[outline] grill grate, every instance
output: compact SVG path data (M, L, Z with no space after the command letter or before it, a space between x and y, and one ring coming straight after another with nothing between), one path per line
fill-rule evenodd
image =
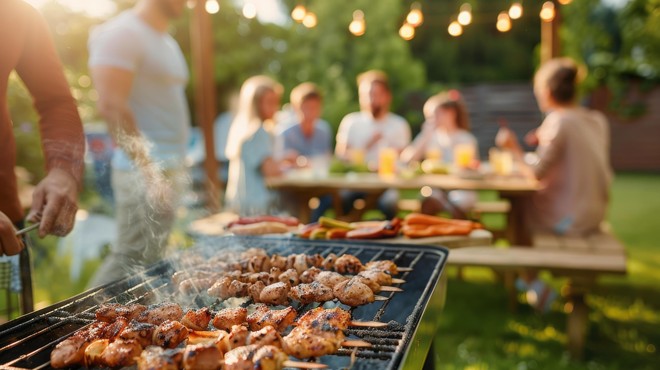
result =
M360 349L342 348L336 355L324 356L319 360L333 369L348 368L372 368L395 369L404 367L403 360L413 342L420 348L419 338L414 337L419 325L436 325L432 322L422 323L422 315L430 301L446 260L447 250L433 247L370 243L347 241L311 241L294 239L235 237L201 240L192 251L210 256L222 250L239 246L263 248L270 254L276 253L286 255L293 253L320 254L324 257L333 252L338 255L349 253L358 257L363 263L374 260L391 259L402 267L411 267L412 271L396 276L407 281L402 286L403 292L389 293L387 301L378 301L368 305L352 308L336 303L325 303L326 307L338 306L350 310L354 320L387 322L388 326L382 329L368 328L349 328L346 333L349 338L360 339L370 342L373 347ZM175 270L192 269L194 266L178 266L176 257L160 262L146 271L130 278L88 291L70 299L25 316L0 326L0 369L49 369L50 352L57 344L77 330L93 322L95 309L102 303L113 302L125 304L132 303L151 304L166 300L177 301L184 307L200 307L209 303L200 297L182 302L169 280ZM296 308L301 314L315 306L312 304Z

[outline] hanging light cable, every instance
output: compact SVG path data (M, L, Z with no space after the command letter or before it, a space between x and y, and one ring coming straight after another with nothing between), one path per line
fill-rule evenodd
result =
M417 2L415 2L411 5L411 9L406 18L406 23L413 27L417 27L423 23L424 19L423 14L421 8L421 4Z
M512 19L518 19L522 16L523 12L523 8L521 3L519 2L514 2L509 9L508 14L508 16Z
M472 20L472 8L470 4L466 3L462 4L464 5L461 5L459 13L457 19L459 24L463 26L466 26L470 24Z
M357 36L361 36L365 33L366 29L366 25L364 17L364 14L362 10L355 10L353 13L353 19L349 25L349 30L353 35Z

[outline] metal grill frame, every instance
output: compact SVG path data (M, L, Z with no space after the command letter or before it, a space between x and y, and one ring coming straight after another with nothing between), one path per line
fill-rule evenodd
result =
M389 300L355 308L351 308L338 304L332 305L350 309L354 319L389 322L386 329L366 328L349 328L346 336L366 340L373 344L372 348L358 350L353 369L371 368L394 369L421 369L428 353L437 328L437 319L444 303L444 284L441 279L449 251L443 247L341 240L333 241L314 241L292 238L238 237L215 237L200 240L195 247L182 253L201 253L211 255L225 249L237 246L263 248L270 254L317 253L324 255L348 253L356 255L363 262L379 259L392 259L401 267L412 267L413 271L403 273L397 276L408 281L402 286L404 293L389 293ZM160 302L159 290L171 290L164 295L172 296L171 275L175 270L194 268L194 266L180 266L178 254L156 264L140 274L87 291L69 299L4 324L0 326L0 369L50 369L48 361L43 361L44 356L49 354L56 344L94 320L94 312L99 304L107 302L148 304ZM319 359L333 368L350 366L351 350L342 348L337 355L324 356ZM300 313L308 310L312 305L298 307ZM192 302L191 307L206 305ZM410 296L415 296L414 304Z

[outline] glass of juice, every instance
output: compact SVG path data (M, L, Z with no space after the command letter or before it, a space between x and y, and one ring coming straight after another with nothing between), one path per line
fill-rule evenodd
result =
M396 172L397 161L398 153L396 149L387 147L379 149L378 168L378 172L379 176L386 177L391 177L395 176Z

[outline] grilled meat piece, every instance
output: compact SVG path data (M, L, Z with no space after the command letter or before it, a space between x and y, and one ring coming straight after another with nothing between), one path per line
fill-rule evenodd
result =
M332 253L330 253L322 262L321 266L323 270L325 270L329 271L334 269L335 263L337 259L337 258L336 254Z
M388 286L392 285L392 276L387 272L373 269L371 270L368 269L360 272L357 276L362 276L369 279L374 281L382 286Z
M124 305L116 303L105 303L100 306L95 312L96 320L99 321L109 322L113 322L119 317L125 317L128 321L132 320L136 318L143 312L147 310L146 306L139 304L134 304Z
M285 270L287 267L287 258L283 256L279 255L274 255L270 257L270 263L273 269L274 268L278 268L281 270Z
M182 364L184 370L216 370L222 368L223 358L222 352L212 343L205 344L189 345L184 348Z
M335 271L341 274L356 274L363 270L363 266L360 260L356 257L348 254L344 254L335 261L334 267Z
M260 302L260 297L261 293L266 286L263 281L258 281L248 287L248 291L249 295L254 302Z
M238 307L236 308L227 308L222 310L217 313L213 319L212 324L215 327L221 330L229 331L235 325L240 325L246 322L247 314L247 309L242 307Z
M297 312L290 306L284 309L278 310L272 310L264 305L259 305L254 312L247 317L247 321L251 330L256 331L261 329L269 325L274 327L279 332L283 331L294 322Z
M97 339L89 344L84 351L84 363L85 367L106 366L102 358L102 354L108 346L110 342L108 339Z
M334 354L340 347L345 338L345 336L342 330L329 324L324 324L316 327L300 326L295 327L290 333L283 338L283 348L286 353L300 359L304 359L314 357L318 357L329 354Z
M248 272L264 272L268 271L271 267L271 263L269 255L255 255L250 258L248 262L247 269Z
M321 307L318 307L307 312L296 321L298 327L304 327L317 328L327 324L340 330L346 330L349 326L351 322L351 314L347 311L337 307L330 309L325 309Z
M365 266L365 270L376 270L388 272L393 275L398 274L398 270L397 266L393 261L389 260L381 260L377 261L368 262Z
M287 266L290 270L292 268L296 270L298 274L300 274L308 269L307 255L303 254L294 254L287 257Z
M118 339L110 343L109 343L101 355L101 365L111 367L113 368L130 366L136 363L136 359L141 353L143 349L142 345L136 340L129 339L129 340Z
M354 280L362 283L366 285L371 289L373 293L379 293L381 290L381 286L375 281L363 276L357 275L352 277L350 280Z
M59 343L56 346L52 351L50 355L51 366L55 368L61 368L70 367L74 365L79 365L83 363L85 350L90 343L100 338L104 328L108 325L106 322L95 322L89 326L77 331L73 335Z
M138 370L178 370L182 362L183 354L180 349L168 349L166 350L157 346L149 346L144 349L137 360L138 366Z
M139 343L144 347L152 344L153 336L157 326L149 323L142 323L134 320L129 323L129 325L120 333L119 338L125 340L135 340Z
M182 342L185 340L189 332L187 328L184 325L177 321L171 320L167 320L159 325L154 333L153 344L166 348L175 348Z
M159 325L164 322L168 320L173 320L177 321L181 319L183 315L183 311L179 305L175 303L162 303L149 306L147 310L141 313L135 320L142 322L147 322L155 325Z
M277 279L278 277L279 282L286 283L292 286L298 285L300 283L299 274L295 269L291 268L287 270L278 275Z
M321 271L316 277L316 281L332 289L338 284L349 279L349 278L336 272L330 271Z
M283 368L284 362L288 360L288 356L278 348L274 346L269 346L249 345L234 349L225 354L225 370L277 370Z
M185 295L189 295L198 294L203 291L207 290L212 285L215 280L208 278L189 278L182 281L178 284L178 289L181 294Z
M271 345L281 348L282 346L282 338L275 328L271 326L266 326L258 331L254 331L250 333L247 339L247 345L258 345L260 346Z
M350 279L342 282L336 285L333 290L335 297L339 299L339 301L346 305L354 307L370 303L374 301L374 295L372 290L366 285L354 279Z
M300 275L300 281L303 283L312 283L316 278L321 271L319 268L315 267L311 267L305 271L301 274Z
M223 299L234 297L245 297L248 293L248 289L249 285L238 280L234 280L229 277L223 277L218 281L207 291L209 295Z
M225 343L222 343L223 349L228 350L226 351L245 345L248 337L250 333L247 327L240 325L235 325L232 329L228 336L227 336L221 340Z
M323 263L324 259L320 254L315 254L313 255L307 255L306 259L308 265L317 268L321 268Z
M264 303L276 305L284 305L288 303L288 294L291 287L288 283L279 282L266 286L261 292L259 296L259 302Z
M334 299L334 295L332 289L316 281L309 284L300 284L291 288L289 293L289 297L302 303L303 304L308 304L314 302L326 302Z
M204 330L208 329L208 325L211 320L212 315L208 307L203 307L203 308L196 310L191 309L186 312L181 320L181 323L188 328L194 330Z
M116 318L114 322L108 324L102 331L99 338L113 340L126 328L129 324L128 320L124 317L120 317L122 316Z

